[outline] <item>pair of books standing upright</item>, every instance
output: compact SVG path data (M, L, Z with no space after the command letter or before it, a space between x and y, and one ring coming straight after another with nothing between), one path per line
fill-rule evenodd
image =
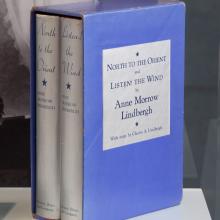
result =
M69 219L68 215L73 217L80 220L81 213L82 195L80 194L82 186L82 168L81 163L82 159L82 23L80 19L74 19L52 15L36 14L36 138L36 158L37 170L36 189L37 193L36 202L36 215L51 219L59 219L61 215L63 219Z
M32 63L31 86L32 109L31 128L32 186L32 211L34 215L49 219L78 220L122 220L153 211L179 204L182 196L183 116L184 72L184 57L185 7L183 3L176 1L141 1L112 1L76 3L65 5L34 8L31 17L32 28L31 33Z

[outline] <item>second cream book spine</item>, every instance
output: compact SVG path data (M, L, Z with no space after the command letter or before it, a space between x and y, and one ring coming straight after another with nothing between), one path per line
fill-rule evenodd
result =
M73 18L61 17L61 46L60 44L61 52L61 77L60 118L61 151L61 204L61 220L82 220L82 151L83 129L83 122L82 118L83 112L82 77L82 20Z

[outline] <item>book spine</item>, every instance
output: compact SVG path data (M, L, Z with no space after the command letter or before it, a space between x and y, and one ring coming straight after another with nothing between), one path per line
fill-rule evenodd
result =
M82 156L83 146L82 142L83 138L83 121L82 117L83 111L83 103L82 86L83 82L82 75L82 20L79 19L67 18L62 17L61 20L61 95L60 99L61 103L60 115L61 125L61 143L62 167L61 171L62 175L61 182L61 219L66 220L82 220Z
M50 16L37 14L36 21L36 63L36 107L36 170L37 174L36 187L36 215L42 217L49 219L60 219L60 156L59 133L59 60L59 49L60 21L58 16Z

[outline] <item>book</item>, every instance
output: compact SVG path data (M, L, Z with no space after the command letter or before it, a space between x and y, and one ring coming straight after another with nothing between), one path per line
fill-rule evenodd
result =
M118 220L130 218L150 212L177 205L181 202L182 194L183 160L184 66L185 5L181 2L169 0L163 1L106 1L100 2L75 3L64 5L34 8L32 12L32 87L31 92L32 100L36 99L35 93L36 89L36 65L34 61L35 47L34 31L36 26L36 14L43 14L60 16L64 27L66 22L73 25L79 22L79 26L65 32L68 39L61 39L61 64L65 64L61 70L61 100L60 112L62 160L61 188L62 218L67 219L92 220ZM36 162L38 155L36 155L36 107L32 101L32 121L31 125L32 136L31 140L32 148L32 212L36 214ZM67 56L73 47L78 47L74 56ZM76 45L76 40L81 30L82 36ZM75 110L79 110L82 115L72 114ZM68 70L74 74L66 74L66 63Z
M60 23L61 29L60 37L61 59L61 72L60 70L61 78L60 116L61 126L60 134L61 138L61 159L62 163L61 176L61 219L65 220L78 219L78 220L82 219L82 152L83 146L82 142L83 138L82 103L83 102L82 95L82 42L82 20L73 18L61 17Z
M36 17L36 177L36 215L42 217L49 219L60 219L60 156L59 133L59 60L59 28L60 24L58 16L53 16L37 14Z

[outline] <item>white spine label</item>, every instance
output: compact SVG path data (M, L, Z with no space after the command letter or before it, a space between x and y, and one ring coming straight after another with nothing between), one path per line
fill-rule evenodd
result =
M142 44L117 48L103 50L103 150L107 150L123 146L164 136L170 134L170 56L171 44L170 40Z

